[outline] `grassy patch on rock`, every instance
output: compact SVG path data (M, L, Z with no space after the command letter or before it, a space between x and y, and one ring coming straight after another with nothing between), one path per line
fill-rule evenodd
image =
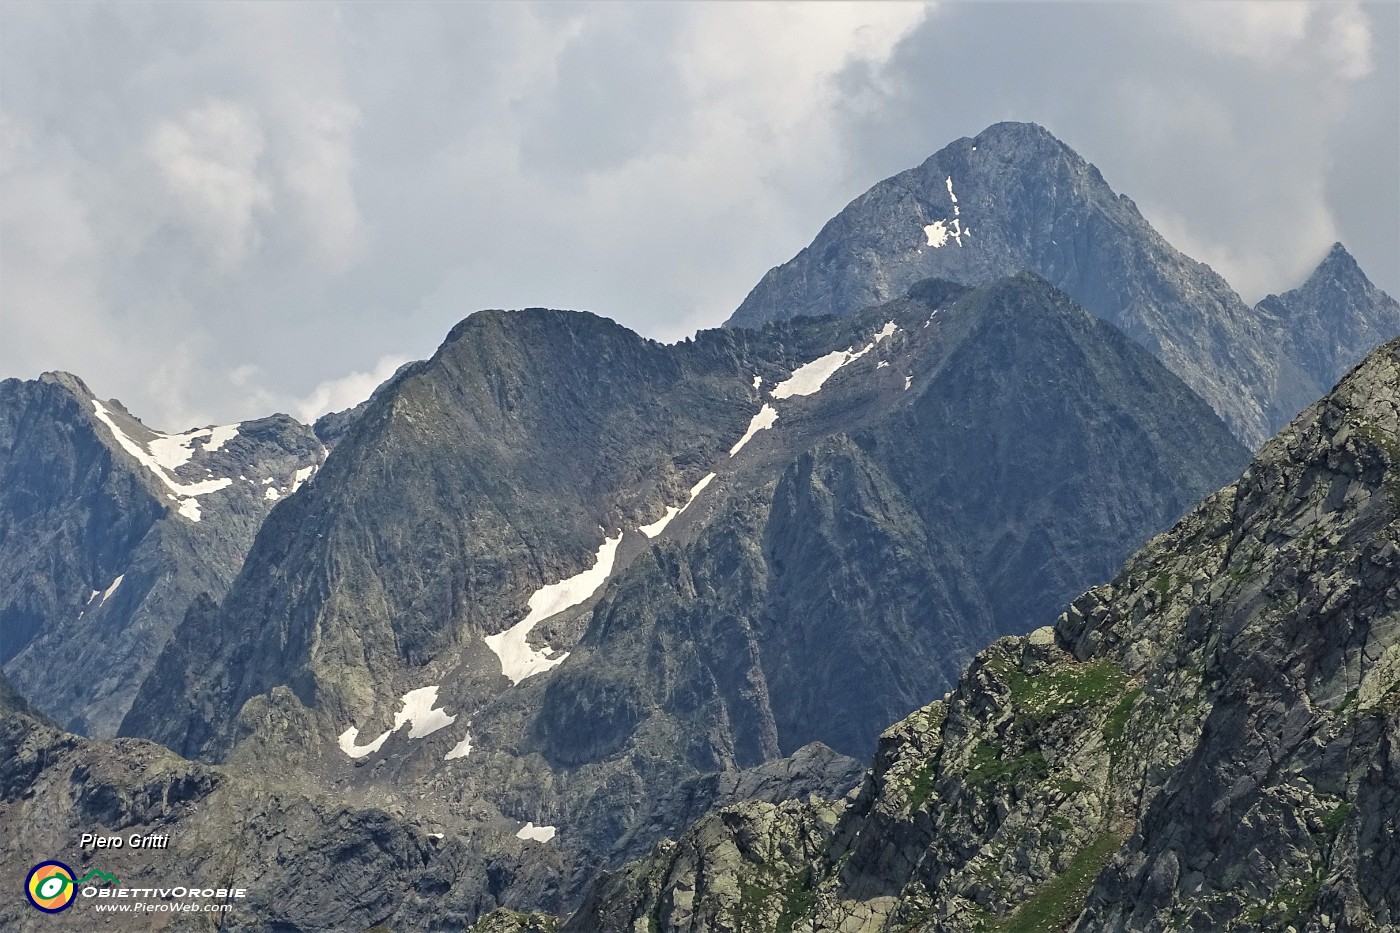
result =
M1092 883L1121 845L1123 834L1110 830L1101 834L1076 854L1064 872L1048 881L1016 910L1001 926L1002 933L1045 933L1066 928L1082 910Z
M1045 722L1068 711L1090 705L1106 703L1121 693L1127 681L1126 675L1110 661L1103 660L1086 664L1064 664L1035 675L1029 674L1018 668L1006 670L1007 683L1018 715L1036 724Z

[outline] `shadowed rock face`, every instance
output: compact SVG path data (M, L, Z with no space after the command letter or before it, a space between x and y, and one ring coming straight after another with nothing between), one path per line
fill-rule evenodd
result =
M746 326L803 315L846 314L902 294L915 281L934 276L976 285L1029 269L1066 292L1092 314L1112 323L1159 358L1212 406L1252 450L1331 386L1352 365L1311 348L1318 326L1309 312L1290 316L1247 306L1217 273L1173 249L1144 219L1130 199L1113 193L1096 168L1042 128L1029 123L1002 123L948 145L919 166L877 184L826 224L811 244L786 263L769 271L730 318L729 326ZM1321 330L1347 333L1346 348L1361 355L1400 332L1400 321L1392 314L1373 314L1369 300L1331 303L1337 318ZM965 236L941 239L956 221Z
M596 883L566 930L630 930L639 919L657 930L786 929L818 931L903 930L1394 929L1400 921L1400 804L1396 754L1400 719L1400 340L1378 349L1334 390L1266 445L1244 474L1134 556L1113 581L1077 598L1053 628L999 641L977 657L954 691L887 730L861 791L839 803L742 804L710 813L678 840Z
M289 492L298 470L316 467L324 452L309 429L282 415L222 428L218 441L207 430L189 439L188 461L166 472L172 483L192 487L215 478L229 480L223 488L181 500L155 472L128 452L94 406L96 398L78 378L65 373L49 373L34 381L5 380L0 386L0 662L20 693L71 730L97 736L113 736L148 671L188 608L201 593L222 597L236 573L260 523L279 497ZM101 403L103 413L138 451L163 440L113 401Z

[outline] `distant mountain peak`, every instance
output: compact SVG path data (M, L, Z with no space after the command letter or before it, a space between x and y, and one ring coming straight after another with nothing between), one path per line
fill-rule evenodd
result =
M1308 278L1307 284L1320 279L1331 279L1353 278L1358 279L1370 285L1370 281L1352 255L1341 242L1335 242L1321 261Z
M81 378L69 372L63 371L49 371L41 374L38 380L42 383L58 385L83 398L93 398L94 394Z
M1374 348L1400 333L1400 303L1373 285L1348 250L1338 241L1301 285L1280 294L1270 294L1255 306L1265 319L1280 327L1288 356L1321 385L1330 385Z
M1030 270L1153 353L1209 402L1246 444L1256 445L1321 392L1322 386L1279 358L1271 335L1261 333L1254 314L1218 274L1176 250L1154 230L1129 199L1118 196L1093 165L1043 127L1033 123L1004 122L948 144L918 166L879 182L844 208L790 261L768 271L725 325L750 327L795 316L848 315L901 294L917 282L935 276L972 287Z

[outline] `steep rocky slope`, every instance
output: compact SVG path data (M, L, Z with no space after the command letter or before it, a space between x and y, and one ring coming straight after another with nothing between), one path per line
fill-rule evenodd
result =
M260 523L274 504L314 471L325 452L309 429L284 416L169 435L150 430L115 401L98 401L81 381L66 373L49 373L34 381L5 380L0 386L0 662L18 690L34 704L74 731L100 736L114 734L143 679L190 604L201 592L221 597L233 579Z
M843 801L734 806L709 814L683 836L597 884L566 930L654 930L1391 930L1400 926L1400 502L1400 340L1378 349L1331 393L1266 445L1238 483L1223 489L1132 558L1113 581L1078 598L1054 626L998 642L979 656L952 692L887 730L864 786Z
M1211 404L1252 450L1334 383L1350 364L1310 348L1316 329L1377 338L1347 344L1362 354L1400 332L1400 323L1347 302L1332 306L1335 322L1321 325L1310 313L1280 315L1248 307L1216 272L1178 252L1149 225L1129 198L1114 193L1096 168L1041 127L1026 123L999 123L972 137L955 141L918 166L879 183L839 212L795 258L769 271L730 318L730 326L746 326L803 315L848 314L903 293L912 283L932 275L974 285L1029 269L1065 291L1091 313L1114 324L1155 355Z

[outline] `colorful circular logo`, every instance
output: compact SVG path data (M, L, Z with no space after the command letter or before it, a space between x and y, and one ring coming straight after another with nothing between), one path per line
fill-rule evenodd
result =
M25 889L28 900L36 909L48 913L60 912L70 906L76 893L73 871L65 864L57 861L45 861L33 867L27 876Z

